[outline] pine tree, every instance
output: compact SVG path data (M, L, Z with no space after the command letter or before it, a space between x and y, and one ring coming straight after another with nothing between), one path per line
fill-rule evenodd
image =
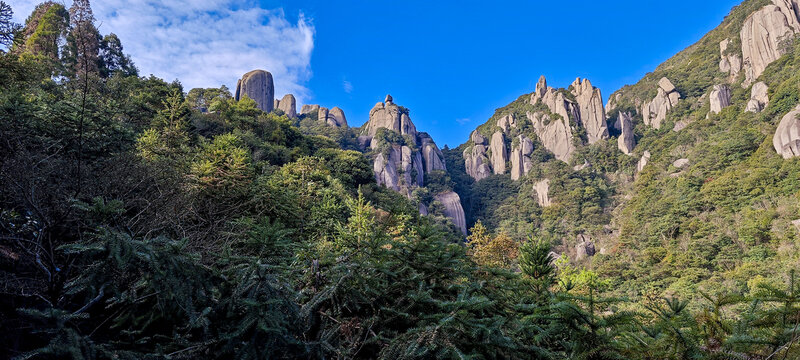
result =
M86 74L95 75L99 75L99 67L100 35L94 24L95 19L90 5L89 0L75 0L72 6L69 10L71 27L64 54L64 59L69 75L76 78L84 78Z

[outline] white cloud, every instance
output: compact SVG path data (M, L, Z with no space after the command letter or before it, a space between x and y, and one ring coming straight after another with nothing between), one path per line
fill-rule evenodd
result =
M460 118L462 119L457 119L455 120L458 124L463 125L464 125L470 122L472 120L468 118Z
M271 71L275 82L276 97L292 92L301 104L311 94L304 84L311 77L310 60L314 45L315 28L301 13L296 23L290 23L282 9L269 10L260 8L256 3L246 0L102 0L91 3L101 34L115 33L120 37L126 52L130 53L142 76L153 74L168 81L179 79L187 90L196 87L216 87L225 84L234 92L237 79L246 72L257 68ZM12 0L10 4L15 12L16 21L22 23L40 1Z
M346 93L350 94L353 90L353 86L351 82L346 80L343 80L343 89Z

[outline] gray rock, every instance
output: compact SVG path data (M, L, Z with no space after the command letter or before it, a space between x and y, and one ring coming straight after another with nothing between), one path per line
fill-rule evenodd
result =
M272 74L263 70L254 70L247 73L237 82L237 86L235 94L235 100L239 102L245 95L255 101L259 109L265 112L271 112L274 108L274 86Z
M585 158L584 163L574 166L573 169L575 171L580 171L584 169L591 168L591 164Z
M709 98L710 100L710 113L718 114L722 109L731 105L731 91L729 85L714 85Z
M540 112L532 113L528 112L527 117L532 122L534 130L546 149L553 153L557 159L565 162L569 162L575 149L572 132L568 120L560 119L555 120L551 119L549 115Z
M424 167L426 173L436 170L446 170L446 166L443 154L427 133L419 133L421 151L423 159Z
M659 83L656 97L651 101L643 104L642 108L642 112L644 123L657 129L659 129L667 114L677 103L680 99L680 95L672 83L666 78L662 78Z
M781 42L800 31L800 23L798 19L798 5L796 0L773 0L773 4L767 5L746 18L740 33L743 58L743 67L745 74L744 86L748 85L761 75L768 65L784 54L786 49L781 46Z
M330 126L337 127L349 127L343 110L338 107L333 107L328 113L326 121Z
M301 108L301 114L304 115L318 111L320 107L319 105L303 105Z
M620 122L621 126L621 133L618 139L618 147L621 151L627 155L632 155L635 144L634 134L632 122L632 115L628 112L620 112L618 118Z
M590 237L587 235L581 234L577 236L578 243L575 247L576 251L576 260L581 260L586 258L594 256L596 253L596 248Z
M773 140L773 144L776 151L779 154L785 159L800 156L800 105L782 118L776 130Z
M489 160L486 155L487 151L487 147L484 145L479 145L475 144L472 148L468 148L464 150L463 156L465 160L465 167L467 174L471 176L475 181L479 181L491 175L491 169L489 165Z
M758 113L762 111L766 108L769 103L768 93L768 89L767 85L763 82L758 82L753 85L751 91L751 97L747 105L746 110L748 112Z
M640 160L637 165L637 172L641 172L648 163L650 159L651 155L649 151L645 151L640 159Z
M291 94L286 94L280 101L276 100L276 108L281 110L290 118L297 118L296 106L296 102L295 97Z
M534 184L534 187L533 187L537 197L537 202L540 207L547 207L552 205L551 201L549 197L549 187L550 179L544 179Z
M457 193L450 191L448 192L441 193L434 196L435 200L440 202L445 207L444 213L461 231L465 236L467 233L464 211L460 201L460 198Z
M517 124L513 114L509 114L500 118L497 122L497 126L501 128L504 133L506 133L512 128L516 128Z
M676 168L681 169L689 165L690 161L689 160L685 158L681 158L681 159L676 160L671 164Z
M726 39L720 42L720 55L721 59L719 65L720 71L729 74L728 82L733 82L736 78L741 70L742 62L741 57L737 54L727 54L730 43L730 39Z
M318 121L324 123L328 123L328 119L329 111L328 109L324 107L320 107L318 111Z
M530 156L533 151L533 144L532 140L523 135L518 135L519 143L511 152L510 159L512 164L511 175L511 180L517 180L526 175L532 167L532 162Z
M577 78L572 85L572 93L576 99L580 115L580 123L586 130L587 137L589 144L593 144L602 139L608 139L609 135L606 120L606 113L602 101L602 97L600 89L593 87L590 80Z
M393 103L391 96L387 95L386 102L380 102L375 105L370 112L369 121L363 126L362 135L374 136L378 129L385 128L394 131L403 135L409 134L414 139L416 136L416 130L407 113L403 112L401 108Z
M498 131L493 134L490 147L491 153L491 164L495 175L496 174L505 174L506 161L508 160L508 155L506 149L505 141L503 133Z

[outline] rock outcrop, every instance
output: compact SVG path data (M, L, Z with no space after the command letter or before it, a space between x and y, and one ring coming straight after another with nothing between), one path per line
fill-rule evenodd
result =
M743 69L745 73L745 86L750 84L763 73L767 66L785 53L786 50L781 43L800 31L800 21L798 15L799 6L797 0L773 0L773 4L768 5L755 12L746 18L740 33L743 59Z
M657 129L659 129L662 123L665 119L668 112L670 110L677 104L680 99L680 95L673 84L666 78L662 78L658 83L657 95L653 100L642 105L642 112L644 123Z
M573 142L573 135L568 120L562 119L551 119L549 115L540 112L532 113L528 112L527 117L532 122L534 130L546 149L553 153L557 159L565 162L569 162L575 149Z
M486 154L487 152L487 140L476 129L469 138L473 145L464 150L463 157L465 160L465 168L468 175L472 177L475 181L479 181L491 175L492 171L489 165L489 160Z
M375 153L373 161L373 172L378 183L410 197L414 188L424 186L424 174L437 170L445 170L444 156L428 134L417 132L406 111L393 103L389 95L386 102L377 104L370 113L370 120L363 126L359 142L364 147L368 145L371 151ZM332 125L346 126L343 112L336 107L328 111L324 108L319 109L320 116L325 113L327 122ZM399 142L392 136L375 136L380 129L385 129L401 135Z
M508 155L506 151L505 139L503 133L498 131L493 134L491 140L490 146L491 156L491 165L495 174L505 174L506 162L508 159Z
M541 101L544 105L545 104L552 113L560 116L566 123L568 126L570 120L580 122L579 117L580 117L579 110L576 104L566 98L563 92L547 86L546 78L542 75L537 84L535 92L531 97L531 104L535 104Z
M729 52L729 46L731 42L728 38L720 42L720 53L721 59L719 65L720 71L729 74L729 82L733 82L736 78L740 72L742 67L742 60L740 55L733 53Z
M593 87L589 80L577 78L572 85L572 93L576 99L579 111L579 124L585 128L589 144L593 144L599 140L608 138L609 134L606 122L606 116L604 107L602 101L602 97L600 89Z
M512 149L510 159L512 164L511 173L511 180L517 180L526 175L530 170L532 166L532 162L530 157L534 149L532 140L523 135L518 135L519 144Z
M317 111L321 108L320 107L319 105L303 105L301 108L301 112L300 110L301 115L306 115Z
M691 160L684 158L680 158L682 159L675 160L672 164L675 168L680 169L681 169L689 165L690 161Z
M758 113L764 110L769 103L768 93L768 89L767 85L763 82L757 82L752 86L750 99L746 107L746 111L749 112Z
M800 105L783 117L780 122L773 137L773 144L776 151L779 154L785 159L800 156Z
M444 213L461 231L465 235L467 234L466 223L463 207L460 202L460 198L457 193L451 191L438 194L434 196L435 200L440 202L444 207Z
M296 118L297 116L296 105L296 101L295 97L291 94L287 94L280 100L275 99L274 103L274 107L282 111L290 118Z
M618 118L619 123L620 121L621 133L618 139L618 147L621 151L627 155L631 155L635 145L634 133L633 129L632 120L632 115L628 112L620 112Z
M504 133L507 133L510 129L515 128L517 127L516 120L513 114L509 114L500 118L497 122L497 126L501 128Z
M729 85L714 85L709 98L710 100L710 113L718 114L722 109L731 105L731 91Z
M342 109L338 107L334 107L328 111L326 122L329 125L333 127L346 127L348 126L345 115Z
M577 235L577 240L578 244L575 246L576 252L576 260L581 260L588 257L594 256L596 253L596 248L594 244L589 236L584 234Z
M534 184L534 190L536 194L537 198L537 202L540 207L547 207L552 205L551 201L549 197L549 187L550 179L544 179Z
M239 102L245 95L255 101L259 109L265 112L271 112L274 108L274 86L272 74L263 70L254 70L245 74L238 80L235 95L235 100Z
M651 155L649 151L644 151L643 155L642 156L637 164L637 173L642 171L648 163L651 157Z

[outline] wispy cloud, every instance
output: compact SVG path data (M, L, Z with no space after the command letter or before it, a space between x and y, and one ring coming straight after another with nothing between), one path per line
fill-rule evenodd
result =
M464 125L470 122L472 120L468 118L462 118L460 119L456 119L455 121L460 125Z
M120 37L127 53L131 54L142 75L153 74L168 81L179 79L187 90L196 87L217 87L224 84L233 90L238 78L246 72L255 69L269 70L274 76L277 96L292 92L301 104L311 94L304 84L311 77L310 60L314 45L315 28L301 13L296 22L289 21L282 9L264 9L247 0L177 0L163 1L141 0L105 0L92 3L98 26L102 34L115 33ZM39 1L21 0L11 2L17 22L23 22Z
M346 93L350 94L353 90L353 86L351 82L346 80L343 80L343 89L345 92Z

